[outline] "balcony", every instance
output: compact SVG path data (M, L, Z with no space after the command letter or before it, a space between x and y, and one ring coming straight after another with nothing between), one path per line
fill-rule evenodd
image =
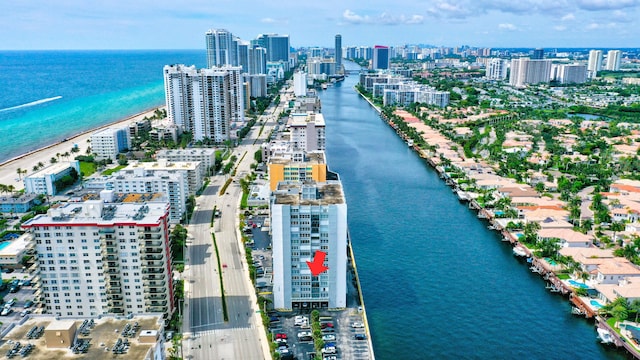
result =
M165 300L167 297L167 295L163 293L158 293L160 294L153 294L145 295L144 298L146 300Z
M165 267L165 263L161 261L143 261L142 265L141 265L143 269L148 268L152 268Z
M141 231L141 233L158 233L162 230L161 229L160 227L153 227L149 229Z
M155 280L160 281L165 279L165 275L163 274L143 274L142 278L144 279L142 280Z
M157 283L157 285L145 284L145 286L143 290L144 294L164 294L167 290L164 283Z
M144 270L143 269L142 274L164 274L165 272L165 270L164 269L150 268L151 269Z
M111 291L117 291L117 293L118 293L122 292L120 291L121 287L122 287L120 282L118 281L110 281L106 283L107 293L114 293Z
M108 274L108 281L113 282L119 282L119 281L121 277L119 273L112 273Z
M122 301L123 301L123 296L119 293L115 294L108 294L107 296L107 300Z
M152 255L148 254L142 259L145 260L149 261L152 260L162 260L164 259L164 255L160 254L161 255Z
M145 304L146 306L157 307L164 307L166 306L168 302L167 300L159 301L149 300L145 300Z
M147 308L147 312L154 313L164 313L168 312L168 307L166 306L152 306Z
M144 254L162 254L163 251L162 248L155 248L149 247L145 247L141 249L141 253Z
M138 236L139 239L148 240L157 240L162 239L162 234L151 234L145 233L147 234L142 234Z
M144 244L144 246L149 247L153 246L158 247L162 246L165 244L161 241L145 241Z

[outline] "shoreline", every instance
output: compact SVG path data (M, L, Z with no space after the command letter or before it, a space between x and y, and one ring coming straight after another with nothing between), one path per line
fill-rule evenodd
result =
M141 120L145 117L151 117L157 109L162 109L165 105L159 105L120 119L95 127L86 130L51 144L46 145L34 150L29 151L13 158L0 162L0 183L7 185L13 185L16 191L18 191L24 188L22 178L33 173L33 167L42 162L47 167L50 163L50 159L58 157L59 161L67 161L72 159L79 155L86 155L86 151L90 145L88 141L93 133L103 129L115 126L125 126L136 121ZM71 154L70 150L74 144L78 146L79 151ZM69 152L69 156L65 158L61 158L59 154ZM17 169L28 171L23 175L18 175Z
M104 125L81 132L75 134L71 136L59 141L27 152L9 159L0 162L0 169L6 165L23 158L59 145L89 134L97 131L117 124L126 122L132 120L137 117L148 113L156 110L164 106L160 106L149 109L140 112L123 119L117 120Z

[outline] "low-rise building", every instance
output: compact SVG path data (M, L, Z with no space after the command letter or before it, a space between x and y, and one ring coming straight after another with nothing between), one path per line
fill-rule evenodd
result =
M125 173L130 171L132 172L138 169L144 169L146 174L158 171L163 173L166 172L183 172L188 183L189 195L195 195L198 190L203 186L202 166L200 161L169 161L165 159L160 159L155 162L132 162L126 167L120 171Z
M159 160L164 159L171 162L200 162L201 177L204 177L212 174L212 172L215 167L215 159L216 149L212 148L191 148L189 149L169 149L159 150L156 154L156 158Z
M5 195L0 197L0 212L5 213L24 213L30 210L32 206L39 204L38 198L38 194L32 193L26 193L24 194L15 194L8 196Z
M5 268L10 268L15 269L23 267L22 262L23 257L27 255L28 250L33 248L33 237L27 233L21 235L18 237L13 239L0 242L0 267Z
M130 136L130 131L128 127L124 127L122 128L106 128L96 132L91 135L91 149L96 156L95 159L100 160L110 159L115 161L118 157L118 154L130 148L131 143Z
M58 162L44 168L24 178L25 193L37 194L56 195L60 191L59 186L61 185L59 181L69 175L74 180L78 178L80 174L80 170L79 161L72 161L70 162Z

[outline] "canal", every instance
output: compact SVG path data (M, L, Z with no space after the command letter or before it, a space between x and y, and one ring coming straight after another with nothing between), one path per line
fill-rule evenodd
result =
M541 278L529 271L527 266L514 257L509 246L501 242L498 234L488 229L487 224L461 203L431 168L402 142L369 105L352 89L358 80L358 75L350 75L345 81L320 92L323 112L327 126L327 156L330 168L340 173L348 202L350 231L367 309L376 359L487 359L504 358L549 359L624 359L626 355L603 346L597 342L593 324L571 315L568 300L547 291Z

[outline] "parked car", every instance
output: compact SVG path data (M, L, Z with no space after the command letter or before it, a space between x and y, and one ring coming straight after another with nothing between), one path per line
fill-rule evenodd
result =
M5 316L9 315L12 311L12 309L10 308L5 308L1 311L3 312L0 312L0 316Z
M277 333L275 336L276 339L287 339L287 335L284 333Z
M305 323L308 323L308 318L304 316L300 315L296 315L294 319L294 326L300 326Z
M326 342L330 341L334 341L336 340L336 336L332 334L327 334L322 336L322 340Z
M31 300L27 300L24 305L24 308L28 308L34 305L34 302Z
M362 333L356 333L354 336L355 340L366 340L366 335Z
M19 313L21 317L25 317L26 315L31 313L32 311L29 309L25 309Z
M361 322L356 322L352 323L352 328L364 328L364 324Z
M9 306L9 307L13 306L16 302L16 300L17 299L13 298L8 301L7 302L5 305L5 306Z
M326 347L321 350L322 354L335 354L337 351L335 347Z

